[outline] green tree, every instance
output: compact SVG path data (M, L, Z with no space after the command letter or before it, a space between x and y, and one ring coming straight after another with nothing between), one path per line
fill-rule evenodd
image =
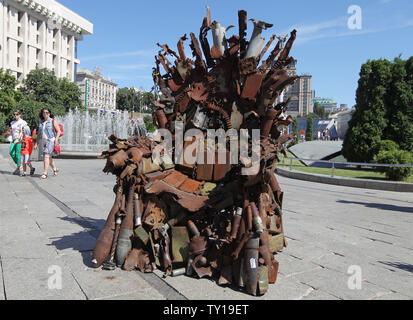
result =
M70 109L77 107L81 108L81 102L80 97L81 93L76 84L69 82L66 78L59 79L55 76L54 72L46 69L35 69L30 71L23 83L23 85L20 89L27 99L30 100L43 103L47 105L52 110L55 115L63 115Z
M69 109L82 108L83 108L81 98L80 100L81 93L79 88L75 83L71 82L65 78L63 78L58 80L59 88L59 94L57 98L60 104L62 104L65 108L66 113Z
M13 120L12 114L16 107L17 102L23 97L20 92L15 89L18 83L17 79L11 74L10 70L6 70L0 69L0 129L1 133L5 132L9 126L9 122Z
M402 60L400 57L395 59L392 68L392 80L387 92L386 103L387 110L386 113L386 117L388 120L388 125L384 131L383 140L386 139L394 141L398 144L400 149L413 152L413 74L413 57L406 61Z
M329 117L330 113L327 111L326 111L324 107L317 102L314 105L313 112L318 118L323 119L327 119Z
M360 75L356 97L356 111L349 123L349 128L346 134L343 145L343 155L348 161L355 162L370 162L378 152L379 148L379 143L382 139L383 132L387 125L388 121L386 118L386 97L389 86L392 80L392 63L386 59L370 61L362 65Z
M120 88L117 94L116 100L116 105L117 109L122 110L132 111L132 96L131 92L129 88Z
M16 90L16 87L18 83L17 79L11 74L10 70L6 70L0 69L0 112L7 116L12 112L15 107L16 102L20 100L22 96L21 93Z
M310 115L307 119L307 124L306 137L306 141L313 141L313 117L311 116Z
M388 140L380 141L378 154L375 156L374 161L378 163L389 164L404 164L413 165L413 155L409 152L405 150L400 150L398 145L394 141ZM391 180L402 181L407 179L410 175L412 171L411 168L405 167L376 167L377 171L385 173L387 178Z
M134 111L135 112L139 112L141 107L147 106L150 107L155 100L155 96L150 92L138 91L138 92L131 88L120 88L117 94L117 109L122 110L126 110L130 112Z

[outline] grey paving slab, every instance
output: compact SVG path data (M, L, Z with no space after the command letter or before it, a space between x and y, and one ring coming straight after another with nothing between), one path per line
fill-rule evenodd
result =
M3 272L2 268L1 255L0 258L0 300L5 300L5 298L6 298L4 294L5 292L3 284Z
M343 300L339 298L321 290L312 290L308 295L302 298L302 300Z
M292 277L298 274L312 271L322 269L320 267L307 261L302 260L284 253L285 254L280 254L276 255L276 259L280 264L279 271L283 276L287 278Z
M317 290L321 290L341 299L350 300L365 300L374 298L382 295L391 293L391 290L379 287L373 284L363 281L361 290L353 290L348 287L349 275L325 268L325 269L305 273L297 274L295 278L302 283L310 286Z
M152 298L155 299L164 299L164 297L150 286L137 272L126 272L119 269L112 271L106 271L99 269L90 268L90 262L92 259L92 252L86 252L82 253L75 253L68 255L62 256L62 259L71 271L88 299L92 300L97 299L107 299L113 297L118 297L122 295L133 295L140 299ZM147 295L150 290L151 292L150 296Z
M2 262L4 277L5 288L8 300L42 300L46 299L59 300L82 300L86 299L69 270L65 266L60 259L50 257L47 259L32 259L10 258L2 258ZM61 274L61 290L59 287L52 277ZM56 271L58 266L62 272Z

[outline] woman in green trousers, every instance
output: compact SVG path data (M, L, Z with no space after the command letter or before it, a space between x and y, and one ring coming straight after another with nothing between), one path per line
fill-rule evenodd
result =
M19 174L21 170L21 145L19 142L21 141L23 134L23 130L24 126L27 126L27 122L22 119L22 114L20 110L14 110L14 116L15 120L11 122L10 127L12 134L12 140L9 153L11 157L17 166L17 168L14 174Z

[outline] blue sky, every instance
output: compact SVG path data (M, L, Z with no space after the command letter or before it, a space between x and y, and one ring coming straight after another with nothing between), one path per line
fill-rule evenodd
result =
M152 86L151 69L154 64L154 56L158 50L156 43L166 43L176 51L176 43L183 34L193 32L198 36L200 27L206 12L206 5L210 6L212 19L218 21L225 26L238 24L237 11L244 8L248 13L248 18L253 18L274 24L273 28L264 31L264 37L268 39L274 34L285 34L296 28L298 32L297 40L290 55L298 60L297 71L300 75L305 73L313 75L313 88L318 96L334 98L337 102L351 106L355 104L355 93L361 65L369 59L387 58L392 59L400 54L405 59L413 55L413 0L286 0L256 1L180 0L172 1L110 0L57 0L61 3L90 21L94 24L94 35L87 36L79 43L78 56L81 62L79 66L92 69L95 65L102 67L104 75L109 77L121 87L132 86L149 90ZM362 30L352 30L348 29L348 8L352 5L358 5L362 11ZM248 30L248 38L254 28L249 21ZM228 32L237 32L237 27ZM187 49L187 56L192 52Z

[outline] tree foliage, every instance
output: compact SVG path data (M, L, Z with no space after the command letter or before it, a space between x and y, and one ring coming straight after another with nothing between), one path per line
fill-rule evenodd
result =
M357 90L357 98L356 111L349 123L349 129L345 137L343 148L343 154L349 161L360 162L374 162L390 164L412 164L413 158L413 56L404 61L399 57L391 61L385 59L369 61L362 66L360 74L359 86ZM388 178L394 180L403 180L413 171L408 168L378 167L378 171L385 172Z
M388 140L384 140L379 143L379 150L377 155L375 156L374 161L378 163L389 164L404 164L413 165L413 155L409 152L405 150L400 150L398 145L394 141ZM401 181L406 180L410 175L413 169L406 167L377 167L376 169L377 171L385 173L387 178L394 180Z
M77 107L81 108L81 102L80 97L81 93L77 85L67 80L66 78L58 79L53 72L46 69L37 69L33 70L29 73L19 89L15 89L19 81L8 71L4 71L0 68L0 129L3 133L8 127L13 118L13 110L20 109L23 114L23 119L26 120L31 128L36 128L39 122L39 114L41 109L45 107L50 108L55 115L63 115L70 109Z
M306 141L313 141L313 117L310 115L307 119L307 124L306 137Z
M155 100L154 96L151 92L137 91L131 88L120 88L117 94L117 109L122 110L126 110L130 112L134 111L135 112L139 112L141 107L145 107L146 106L152 109L152 104Z
M349 123L349 128L344 139L343 150L343 154L350 162L370 162L378 152L378 143L382 140L384 131L389 123L386 117L386 98L389 87L392 81L392 62L382 59L380 60L369 61L362 66L356 96L356 110L352 118Z
M69 109L73 109L76 107L81 108L82 104L80 99L81 93L78 87L75 83L70 82L65 78L59 79L55 76L54 72L47 69L33 69L27 76L23 83L23 85L20 89L25 96L27 100L43 103L50 107L55 115L64 115Z
M10 72L10 70L6 70L0 69L0 134L6 131L9 126L9 123L12 119L12 113L16 108L17 102L21 100L22 96L20 92L15 89L18 83L17 79Z
M323 119L327 119L329 117L330 113L327 111L326 111L324 107L317 102L314 105L313 112L317 117L318 118Z

